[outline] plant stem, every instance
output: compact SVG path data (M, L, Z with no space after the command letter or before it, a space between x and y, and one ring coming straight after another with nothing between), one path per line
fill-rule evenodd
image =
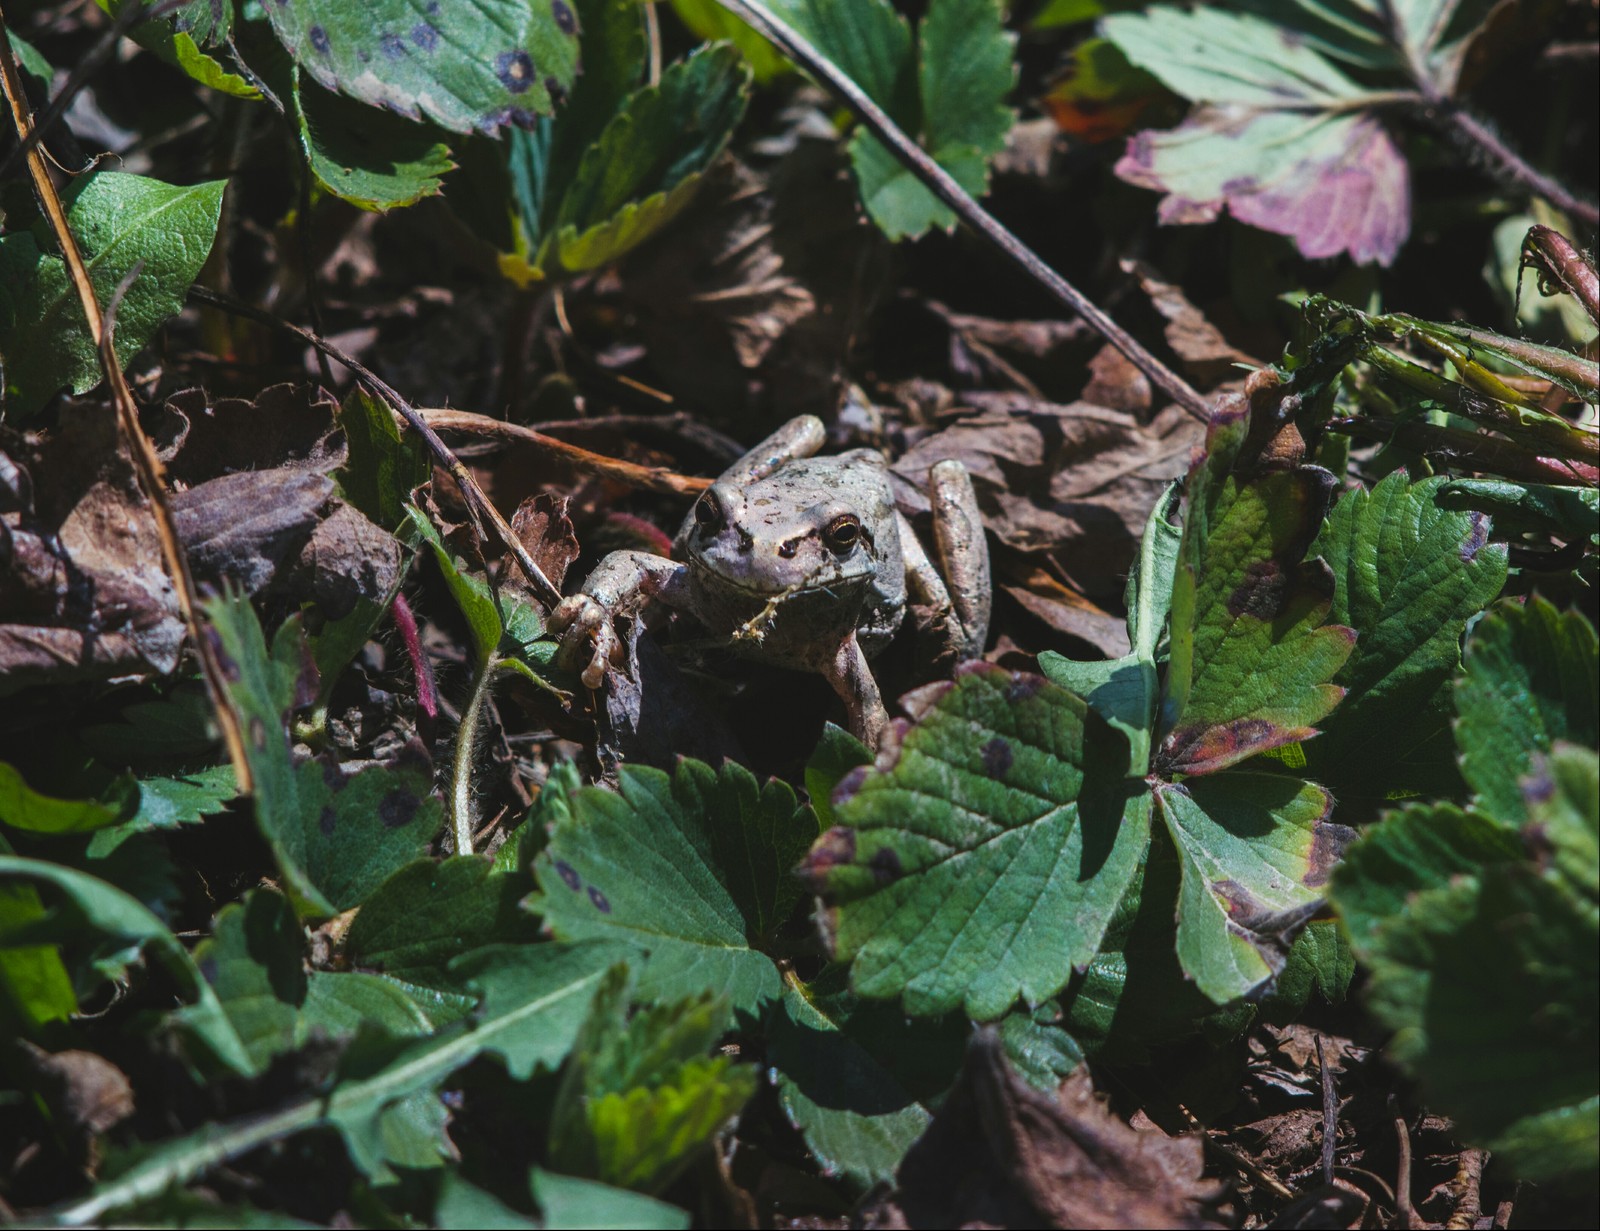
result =
M1534 167L1508 146L1490 127L1467 110L1454 102L1440 99L1430 109L1430 116L1454 136L1482 151L1512 183L1546 200L1572 218L1591 228L1600 223L1600 207L1577 196L1558 181Z
M971 229L995 245L1005 256L1109 341L1158 387L1195 417L1203 420L1209 417L1209 405L1202 395L1154 356L975 201L959 183L912 141L864 91L802 36L771 13L759 0L716 0L725 9L747 22L820 83L893 153L900 162Z
M472 805L472 774L482 713L489 695L491 681L498 663L496 658L492 655L484 661L476 675L468 704L463 712L457 734L452 765L452 782L449 802L451 825L455 839L457 855L471 855L474 834L474 813Z

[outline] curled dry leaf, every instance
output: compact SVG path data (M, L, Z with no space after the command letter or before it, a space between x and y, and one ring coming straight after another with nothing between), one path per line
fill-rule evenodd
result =
M184 631L174 590L165 571L155 523L119 440L114 410L109 404L87 402L63 408L60 426L36 444L31 439L0 458L16 476L0 510L0 695L45 682L58 684L172 670L177 664Z
M27 1083L51 1111L53 1125L79 1162L91 1175L99 1168L99 1137L135 1113L133 1086L122 1070L96 1052L74 1049L51 1053L24 1039L16 1039L14 1053L29 1076Z
M580 553L579 543L568 511L569 498L550 492L542 492L522 500L511 520L512 529L535 562L558 589L562 586L568 568ZM513 571L509 584L525 586L519 572Z
M1031 1088L1011 1071L998 1031L987 1027L974 1033L960 1077L928 1129L908 1153L898 1172L899 1191L894 1209L908 1226L1113 1228L1143 1226L1205 1229L1224 1225L1215 1217L1222 1184L1202 1177L1203 1153L1199 1137L1171 1138L1157 1130L1137 1131L1112 1114L1096 1095L1087 1069L1078 1067L1053 1098Z

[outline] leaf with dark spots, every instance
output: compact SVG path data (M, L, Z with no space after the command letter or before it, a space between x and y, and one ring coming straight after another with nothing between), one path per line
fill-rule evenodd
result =
M1278 397L1273 382L1257 381L1253 396L1224 404L1208 429L1208 452L1194 465L1172 594L1171 656L1163 707L1163 738L1153 764L1163 774L1210 774L1266 750L1308 739L1344 693L1329 682L1351 653L1356 634L1349 628L1325 624L1337 587L1326 563L1303 559L1325 516L1334 481L1330 473L1311 466L1232 472L1234 462L1257 464L1260 458L1247 458L1253 418Z
M1275 775L1236 772L1158 789L1159 809L1179 855L1182 874L1178 903L1178 955L1185 971L1216 1004L1263 994L1286 961L1294 937L1321 905L1320 889L1354 832L1329 820L1334 800L1322 787Z
M1329 561L1336 587L1330 619L1357 629L1357 647L1332 681L1348 690L1344 700L1322 725L1322 735L1305 746L1307 774L1328 786L1344 806L1374 809L1397 791L1426 795L1457 795L1461 786L1449 724L1452 713L1450 682L1460 666L1460 643L1468 621L1497 595L1506 578L1507 552L1503 545L1486 545L1487 519L1475 512L1451 510L1443 498L1448 481L1436 477L1415 483L1395 472L1369 491L1348 492L1334 509L1313 549Z
M544 81L553 78L561 89L569 91L577 74L577 27L572 11L563 1L531 0L495 4L474 0L436 7L422 23L409 0L378 0L354 7L331 0L291 0L265 6L272 27L299 65L325 88L414 119L424 116L450 131L494 133L506 123L526 123L552 110L552 99Z
M254 611L242 597L230 595L207 602L206 612L226 651L239 664L239 678L229 684L228 699L246 731L250 764L255 780L254 807L258 826L273 851L287 896L303 918L322 918L357 905L391 873L416 857L442 824L442 805L430 796L431 772L413 762L369 767L351 776L329 760L294 765L286 719L298 700L305 704L316 697L314 678L309 692L299 688L307 659L299 617L291 618L278 630L269 653Z
M1126 746L1075 696L1037 677L1020 676L980 663L962 667L954 685L926 690L915 707L919 720L897 736L897 755L883 756L851 797L832 801L837 826L821 839L802 868L834 913L836 956L854 959L852 982L857 993L872 998L899 997L913 1015L936 1015L963 1005L978 1020L999 1017L1019 996L1035 1004L1061 990L1076 963L1089 961L1145 850L1149 811L1142 785L1125 781ZM997 778L995 757L984 753L994 740L1005 741L1011 760Z
M815 815L781 781L759 785L749 772L729 761L720 771L684 758L673 774L637 766L622 766L619 791L576 787L576 777L549 780L540 801L553 819L549 843L532 864L539 888L527 901L558 939L608 938L624 941L642 951L638 988L646 999L674 998L697 988L727 994L738 1011L753 1012L782 993L778 967L761 949L793 912L802 891L791 870L817 835Z

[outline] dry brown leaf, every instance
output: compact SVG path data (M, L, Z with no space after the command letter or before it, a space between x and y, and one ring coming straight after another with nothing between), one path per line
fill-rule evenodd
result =
M177 665L185 629L163 559L155 522L119 440L115 410L107 403L85 402L64 407L60 426L41 442L25 441L4 459L16 478L0 524L0 696L33 684L106 679L124 675L169 672Z
M897 1209L907 1226L1114 1228L1127 1227L1207 1228L1221 1226L1215 1212L1222 1184L1202 1178L1203 1152L1199 1137L1169 1137L1157 1131L1138 1132L1120 1120L1098 1099L1086 1068L1076 1069L1053 1098L1033 1090L1010 1070L997 1030L986 1028L974 1033L960 1077L928 1129L908 1153L898 1173Z

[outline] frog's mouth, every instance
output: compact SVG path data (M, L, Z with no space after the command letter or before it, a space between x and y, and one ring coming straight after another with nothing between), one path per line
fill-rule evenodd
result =
M727 592L734 592L753 601L776 604L790 599L808 596L832 594L841 598L852 585L862 580L864 574L837 574L821 580L808 581L787 586L767 584L731 576L698 560L690 560L691 571L709 583Z

